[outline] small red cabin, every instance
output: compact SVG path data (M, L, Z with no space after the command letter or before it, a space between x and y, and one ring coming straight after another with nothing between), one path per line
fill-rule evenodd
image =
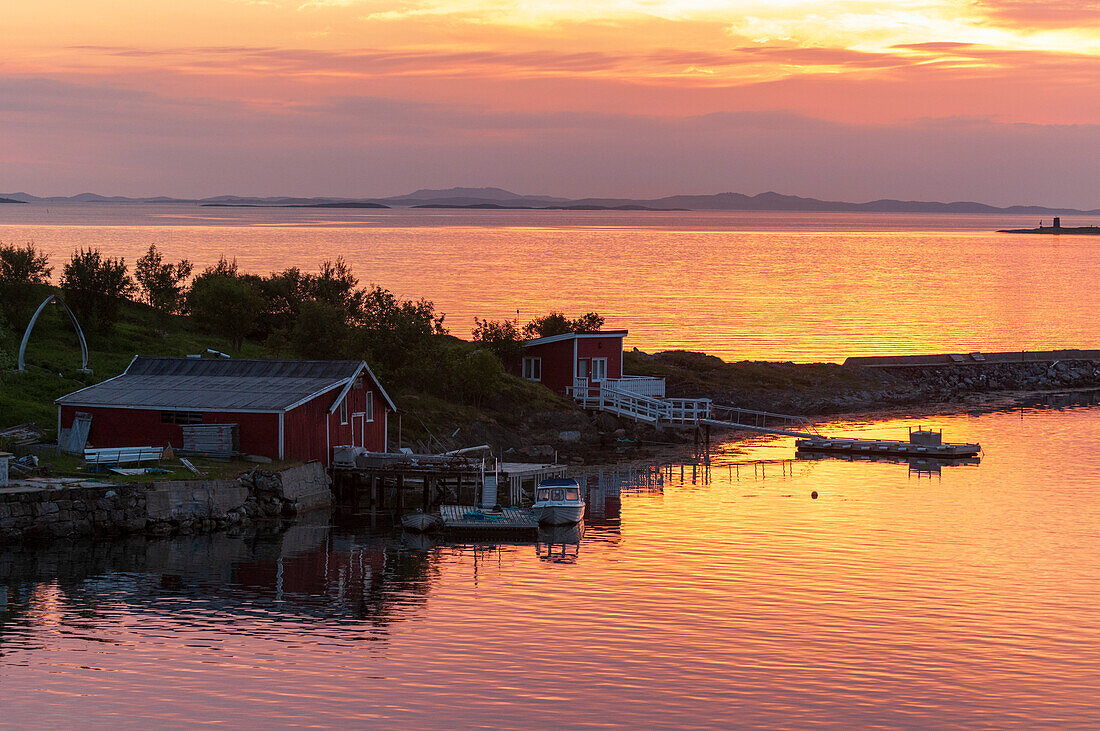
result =
M623 340L628 333L624 330L592 333L568 333L529 340L524 343L524 355L509 364L509 372L516 376L541 383L556 392L565 395L572 395L577 384L596 385L608 380L618 380L623 378Z
M78 412L92 415L87 444L96 447L171 446L181 449L184 424L238 424L239 451L273 459L316 460L329 465L334 446L354 445L374 451L387 451L388 412L396 412L395 405L364 361L291 361L234 359L136 357L122 374L58 399L58 430L71 427Z

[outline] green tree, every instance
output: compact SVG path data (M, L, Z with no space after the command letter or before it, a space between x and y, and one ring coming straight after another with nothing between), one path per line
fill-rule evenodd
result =
M185 259L173 264L164 262L163 257L155 245L150 245L146 254L137 260L135 267L135 277L146 302L164 316L179 313L186 304L185 282L191 274L193 267L192 263Z
M446 390L439 389L441 395L454 395L480 409L487 397L499 391L504 375L504 370L500 359L487 349L467 345L462 347L449 348L445 355L445 366L442 370L446 377L436 381L436 387L446 384Z
M258 279L257 286L265 301L263 316L258 331L265 336L272 336L279 333L288 338L298 319L303 303L311 301L325 303L343 313L344 324L352 325L361 318L364 293L358 287L358 281L342 258L338 258L334 261L323 261L317 274L303 273L299 268L292 268Z
M349 322L354 321L361 315L365 294L358 286L358 280L342 257L337 257L335 261L323 260L319 273L308 278L308 292L311 299L338 307L344 311Z
M67 302L82 320L92 329L102 332L106 332L117 319L121 303L132 296L137 288L127 272L126 260L103 257L97 249L81 249L73 254L70 261L65 265L60 283Z
M482 344L503 361L510 360L521 355L523 351L523 342L524 338L519 329L517 321L513 320L494 321L481 319L475 316L475 328L473 332L474 341Z
M527 323L523 329L523 336L529 339L558 335L568 333L591 333L600 331L605 321L603 317L594 312L587 313L581 317L572 320L566 317L563 312L553 311L547 315L535 319Z
M605 318L594 312L589 312L582 316L571 321L572 331L576 333L592 333L599 332L602 328L605 322Z
M401 300L391 292L377 286L363 293L363 308L355 329L355 352L367 355L373 367L378 366L391 377L406 383L415 369L408 369L438 347L433 337L448 334L444 324L444 315L436 313L433 303L427 300Z
M257 329L263 336L277 338L288 339L300 312L301 303L310 299L310 275L302 273L296 266L277 273L273 273L259 281L257 288L264 301L262 317Z
M245 276L238 275L235 261L231 265L223 258L217 265L208 268L193 281L187 302L193 319L200 327L229 339L235 349L240 350L245 337L253 333L264 305L264 300L253 283Z
M34 295L41 293L45 297L44 291L49 282L49 278L53 270L48 263L48 256L38 251L33 244L29 243L20 248L14 245L0 244L0 305L0 309L13 326L29 318L31 308L36 304Z
M296 320L290 334L290 345L300 357L311 359L338 359L345 356L348 346L349 328L347 324L346 315L341 308L328 302L310 300L302 303Z

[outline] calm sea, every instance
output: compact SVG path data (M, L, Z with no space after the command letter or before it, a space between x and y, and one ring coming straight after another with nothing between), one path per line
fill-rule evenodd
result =
M475 317L528 319L556 307L574 316L593 309L605 315L609 326L630 329L627 345L648 351L686 347L733 359L839 361L850 355L1100 347L1096 313L1100 310L1100 237L1013 236L993 233L999 227L1037 225L1038 217L726 212L584 212L207 208L191 205L96 204L48 206L39 204L0 206L0 242L35 242L51 254L57 271L75 247L96 246L131 263L153 242L171 257L186 257L203 266L224 255L259 274L292 266L313 270L323 259L344 256L364 283L378 284L407 297L433 300L456 335L469 335Z
M584 532L543 533L540 543L512 545L438 545L367 527L300 524L277 536L226 536L0 549L0 686L4 722L20 726L287 726L408 728L787 727L1100 727L1100 412L1097 408L1038 406L983 414L833 423L829 432L897 436L916 423L944 428L951 440L981 441L986 452L980 466L914 467L905 463L793 462L791 440L765 438L719 448L712 468L665 466L657 478L614 467L592 475L588 522Z

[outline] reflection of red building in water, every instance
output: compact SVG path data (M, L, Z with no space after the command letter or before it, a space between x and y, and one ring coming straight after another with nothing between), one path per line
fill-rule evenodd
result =
M430 554L387 551L385 540L381 537L356 540L326 537L317 548L269 558L254 557L236 564L232 581L239 589L256 596L284 601L288 607L338 607L358 618L384 619L396 605L417 602L428 592L431 567Z
M334 446L354 445L381 452L387 449L388 413L397 409L365 361L283 361L269 360L136 357L121 375L57 399L59 428L72 426L77 412L92 415L88 443L90 447L183 446L183 427L190 425L237 424L240 452L277 459L316 460L328 465Z
M364 590L380 584L387 563L383 542L350 545L334 548L327 539L324 544L316 549L273 559L257 559L238 563L235 574L236 583L243 587L275 593L320 596L335 593L342 596L362 597Z

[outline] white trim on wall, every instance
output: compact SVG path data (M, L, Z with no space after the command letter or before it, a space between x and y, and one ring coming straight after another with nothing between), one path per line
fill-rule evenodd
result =
M280 460L284 459L285 447L285 412L280 412L278 422L278 457Z

